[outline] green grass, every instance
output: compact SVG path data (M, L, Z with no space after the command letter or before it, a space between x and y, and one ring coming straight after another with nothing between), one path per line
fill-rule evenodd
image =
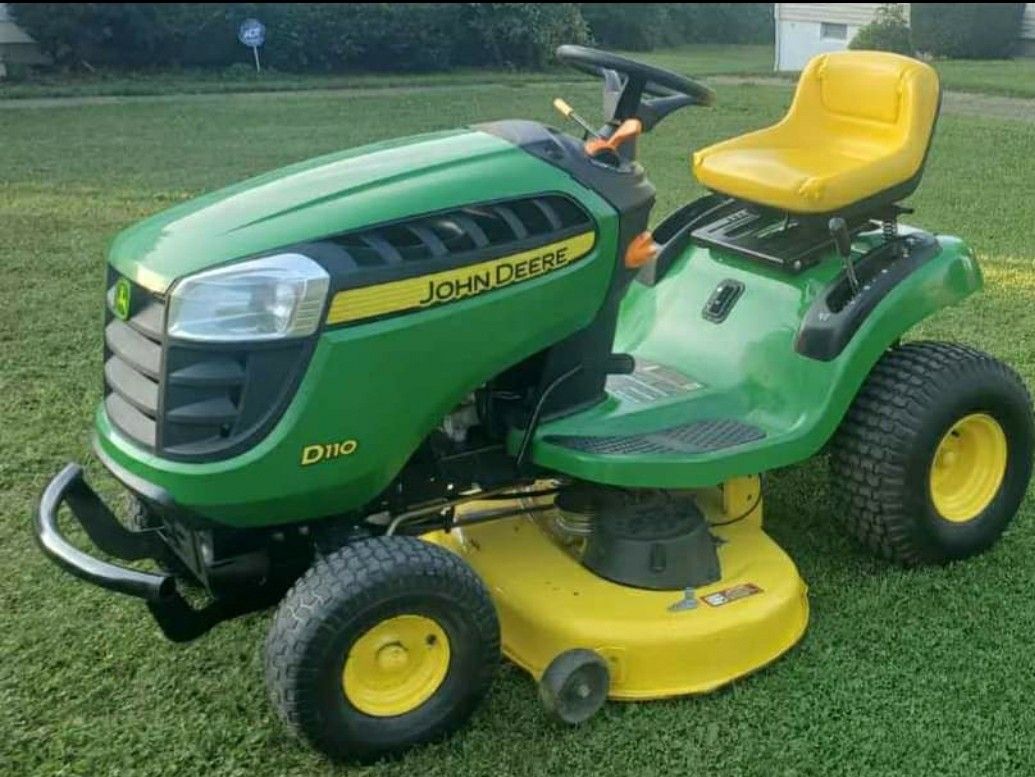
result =
M774 50L771 44L745 44L741 45L721 44L695 44L677 47L660 49L650 52L620 52L625 56L680 73L692 76L743 74L772 74L774 62Z
M127 96L332 90L467 85L506 85L515 87L584 78L579 73L561 68L536 72L489 69L462 69L444 73L393 74L355 73L333 74L296 74L267 71L259 74L240 68L226 71L197 70L125 73L101 71L94 73L51 73L36 70L24 81L0 81L0 100L35 98ZM768 44L694 44L646 52L619 52L626 56L694 77L733 75L773 76L773 46ZM1013 60L970 61L966 60L935 61L945 88L960 91L1035 98L1035 58L1020 58Z
M444 73L396 74L347 73L343 74L294 74L271 71L257 73L240 68L223 71L198 70L130 73L105 72L68 74L33 71L27 80L16 82L0 82L0 99L56 97L127 96L181 94L223 94L227 93L434 86L461 84L499 84L518 85L583 79L576 71L560 68L537 72L488 69L463 69ZM772 69L772 47L767 45L693 45L646 54L631 52L626 55L697 76L750 72L765 72Z
M117 229L198 193L287 162L383 137L514 115L556 121L549 106L558 90L587 116L597 110L600 87L586 83L567 87L491 85L448 100L438 91L334 97L305 94L0 111L0 480L0 773L14 775L292 775L723 774L1023 774L1034 763L1031 636L1035 631L1035 503L1030 494L1016 523L996 550L970 563L909 573L870 558L844 537L830 511L823 460L769 477L768 527L798 562L811 588L813 624L803 643L775 665L710 697L642 704L612 704L586 728L558 730L543 718L532 681L506 664L488 702L459 736L395 762L366 769L333 767L285 735L266 702L261 670L261 644L270 615L261 613L222 626L194 645L179 648L163 641L140 604L79 583L46 562L29 539L29 511L44 482L68 459L87 460L90 415L99 398L101 363L100 311L105 248ZM1035 230L1031 217L1035 124L948 115L941 120L914 222L969 237L985 261L986 292L929 320L914 334L965 341L1009 361L1035 384ZM783 111L789 92L757 86L721 87L719 106L677 114L641 143L643 159L660 191L659 216L699 193L687 168L688 149L769 122ZM113 493L93 462L89 473Z
M940 75L944 87L951 90L1030 98L1035 98L1035 56L1010 60L955 60L937 61L933 63Z
M34 73L28 80L10 83L0 82L0 99L48 97L132 96L182 94L223 94L249 92L265 92L436 86L462 84L524 84L558 80L558 71L527 72L487 69L465 69L447 72L382 74L366 73L324 74L297 74L268 71L257 73L245 70L223 71L194 70L149 72L48 73L44 72ZM569 70L573 79L582 77Z
M626 52L627 56L692 76L725 75L760 75L773 76L774 53L771 45L714 45L693 45L659 50L645 53ZM957 91L1028 98L1035 98L1035 57L1020 57L1012 60L937 60L932 63L939 73L944 89Z

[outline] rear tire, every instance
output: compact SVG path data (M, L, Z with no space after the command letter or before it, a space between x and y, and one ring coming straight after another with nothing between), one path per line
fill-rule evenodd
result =
M329 757L369 762L448 735L466 721L487 691L500 662L499 624L489 594L473 570L451 552L412 537L380 537L358 541L320 558L286 595L276 615L266 642L266 678L273 704L292 730Z
M1013 518L1025 494L1032 473L1033 427L1031 400L1024 383L1012 369L988 355L966 346L920 341L888 350L872 370L837 432L830 453L839 513L852 534L864 545L882 557L906 565L939 564L979 554L993 545Z

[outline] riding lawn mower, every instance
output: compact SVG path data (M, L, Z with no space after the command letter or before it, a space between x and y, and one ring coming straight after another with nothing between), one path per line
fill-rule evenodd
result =
M143 600L167 638L187 642L234 616L277 605L264 652L269 695L289 727L332 758L371 760L441 737L461 726L486 694L503 655L535 678L547 711L570 725L588 720L608 700L644 700L708 692L769 664L800 640L808 620L807 590L793 562L763 531L762 473L826 454L837 517L867 549L903 565L945 564L989 549L1016 513L1032 473L1033 427L1030 397L1015 371L969 346L901 340L916 323L981 288L979 264L964 241L900 224L904 200L920 182L940 106L938 76L922 61L874 51L820 54L802 72L790 111L779 123L693 152L692 172L708 192L654 223L655 191L636 155L639 141L676 110L713 104L712 90L681 75L586 47L561 46L559 60L603 80L603 125L597 128L560 99L554 103L582 138L534 121L506 120L375 144L306 161L176 206L120 233L109 251L104 330L104 394L94 419L93 448L106 469L125 487L131 508L120 520L71 463L46 486L35 515L34 530L45 554L86 582ZM145 565L116 564L69 543L57 519L65 505L102 554Z

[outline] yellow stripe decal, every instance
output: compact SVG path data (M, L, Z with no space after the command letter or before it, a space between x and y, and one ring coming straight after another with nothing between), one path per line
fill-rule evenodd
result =
M327 318L327 324L338 324L430 307L456 301L540 276L567 266L582 258L592 250L595 240L595 232L586 232L576 236L515 254L459 268L392 282L338 292L332 300Z

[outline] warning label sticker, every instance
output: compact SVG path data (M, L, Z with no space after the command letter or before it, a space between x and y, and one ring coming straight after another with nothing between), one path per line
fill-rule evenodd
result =
M753 583L743 583L723 590L706 595L701 597L704 602L713 607L719 607L753 595L764 592L761 588Z
M669 398L692 392L703 387L704 385L672 368L646 360L637 359L635 371L631 374L609 376L606 387L610 394L623 401L636 404L646 404L660 399Z

